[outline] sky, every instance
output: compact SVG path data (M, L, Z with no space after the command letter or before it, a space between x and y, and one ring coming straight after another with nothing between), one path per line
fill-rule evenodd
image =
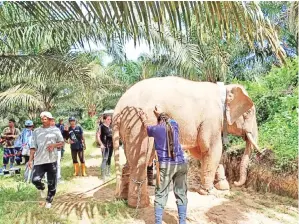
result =
M137 43L135 48L134 43L134 42L135 41L131 40L125 44L125 52L128 60L131 60L136 61L141 54L145 53L149 53L150 51L148 46L145 42L141 42L140 45ZM99 45L99 46L94 43L90 43L90 51L104 50L105 49L103 45ZM112 58L109 56L105 56L103 59L103 64L106 65L112 61ZM89 48L87 47L85 48L80 48L75 51L89 51ZM88 46L88 44L84 45L87 46Z

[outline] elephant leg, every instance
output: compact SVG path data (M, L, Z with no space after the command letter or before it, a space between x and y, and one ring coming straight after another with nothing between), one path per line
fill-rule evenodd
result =
M199 132L198 142L200 149L202 153L201 166L201 185L199 193L204 195L209 194L215 194L211 191L215 190L213 185L215 178L216 171L218 167L221 158L222 152L222 146L221 133L220 126L214 125L216 124L207 123L203 124Z
M139 143L132 145L131 150L136 154L130 154L129 158L130 160L130 168L131 166L130 175L129 185L128 200L128 206L133 208L137 207L142 208L149 206L150 201L149 199L149 195L147 187L147 167L152 151L152 145L147 146L150 142L147 137L144 133L139 135L138 140Z
M147 177L146 170L143 171L143 175L140 175L140 172L135 169L136 170L131 171L130 176L128 194L128 206L134 208L138 207L139 208L143 208L148 207L150 202L149 199L149 195L147 187Z
M193 148L189 148L188 150L192 156L196 159L201 160L202 158L202 154L199 148L200 147L191 147Z
M122 174L120 188L120 192L118 196L117 197L118 199L122 199L127 200L128 198L129 186L130 178L130 168L128 164L127 162L122 169Z
M223 165L221 164L219 164L217 169L216 171L215 180L214 185L215 183L215 188L218 190L228 190L230 189L229 184L227 180L225 175L225 171Z

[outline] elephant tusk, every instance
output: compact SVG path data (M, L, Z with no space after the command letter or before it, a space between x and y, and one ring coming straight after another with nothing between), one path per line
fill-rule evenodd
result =
M260 150L258 146L255 142L251 133L247 132L246 134L247 138L249 141L258 152L260 152Z

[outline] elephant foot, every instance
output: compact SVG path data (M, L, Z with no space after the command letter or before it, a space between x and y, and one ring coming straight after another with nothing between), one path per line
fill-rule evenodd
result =
M209 189L205 189L201 187L198 191L199 194L204 195L214 195L216 197L222 197L230 194L229 190L220 190L220 191L215 188L217 187L213 187Z
M216 188L212 187L208 189L205 189L201 187L200 188L198 191L199 194L204 195L211 195L218 196L218 193Z
M128 199L129 185L129 177L130 173L129 172L129 168L125 166L123 169L122 174L119 190L115 196L116 196L116 199L121 199L126 200Z
M128 206L132 208L136 208L136 207L140 208L144 208L149 206L150 202L149 194L147 188L147 178L141 182L137 183L133 181L132 180L129 184Z
M229 190L230 188L228 181L227 182L226 178L224 178L220 180L215 183L215 185L214 185L217 190Z

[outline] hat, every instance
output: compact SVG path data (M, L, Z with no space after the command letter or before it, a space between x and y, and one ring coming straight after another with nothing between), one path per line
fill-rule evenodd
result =
M45 111L40 114L41 119L42 117L46 117L50 119L54 119L54 118L50 112L46 111Z
M69 121L76 121L76 118L74 116L70 116L72 117L69 117Z
M29 120L26 120L25 122L25 126L33 126L33 121Z

